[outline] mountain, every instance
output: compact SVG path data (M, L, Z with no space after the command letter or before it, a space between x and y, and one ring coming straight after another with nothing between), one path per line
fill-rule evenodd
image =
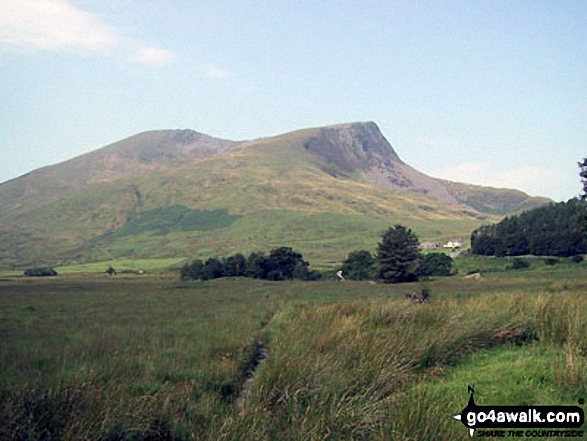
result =
M325 267L338 262L351 250L362 248L373 249L382 231L394 223L401 223L415 230L421 238L443 240L451 236L467 236L480 224L498 220L500 216L548 203L548 199L531 197L518 191L473 186L435 179L416 170L402 161L374 123L367 122L306 129L278 136L247 141L220 140L191 130L168 130L144 132L59 164L42 168L0 185L0 267L18 267L34 265L107 260L116 257L132 258L224 255L238 251L266 250L280 245L291 246L301 251L308 260Z

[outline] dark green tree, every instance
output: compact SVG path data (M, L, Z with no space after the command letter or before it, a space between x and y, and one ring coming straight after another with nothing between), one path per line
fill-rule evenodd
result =
M316 271L309 270L309 263L304 260L301 254L294 251L290 248L283 247L272 250L268 256L261 252L252 252L247 259L240 253L221 259L214 257L207 259L204 263L200 259L184 264L180 271L181 280L208 280L223 277L245 277L274 280L286 280L294 278L305 280L318 280L321 275Z
M201 273L200 280L208 280L223 277L223 266L221 261L216 257L212 257L207 259L202 268Z
M281 247L271 251L268 257L268 269L267 278L270 280L288 280L294 278L294 272L301 276L306 273L302 268L307 268L309 265L303 258L302 254L293 251L292 248L286 247Z
M422 255L418 248L419 242L417 236L409 229L401 225L396 225L390 228L382 235L382 241L378 244L377 257L377 264L378 278L386 283L391 283L412 282L418 280L418 268L422 259Z
M180 272L180 276L182 280L198 280L202 278L202 271L204 264L202 260L197 259L190 263L185 263Z
M375 279L377 271L376 266L376 261L372 254L368 251L362 250L352 251L344 261L340 269L345 278L353 280L371 280Z
M247 268L246 263L246 258L242 254L238 253L222 260L223 268L223 275L226 277L244 277L246 273Z
M49 277L56 276L59 274L52 268L48 268L42 267L40 268L34 268L28 269L24 271L24 275L28 277Z
M580 175L582 183L583 188L583 192L582 197L583 199L587 198L587 157L582 160L583 161L578 163L580 170Z
M420 266L418 269L418 275L421 277L444 276L450 276L452 273L452 269L453 259L449 256L443 253L434 252L434 253L425 254L422 259Z
M251 278L266 279L269 271L269 264L267 256L261 252L252 252L248 257L246 263L246 269L245 276Z
M518 256L527 254L540 255L551 255L565 257L587 252L587 244L583 227L585 217L587 201L576 198L568 201L536 208L514 216L506 217L497 224L483 226L474 231L471 236L471 246L473 254L503 256Z
M320 279L321 275L318 271L310 270L309 267L309 263L305 261L302 261L297 263L294 269L293 274L293 278L308 281L315 281Z
M582 160L583 161L578 163L580 170L580 175L582 183L583 191L581 197L582 200L587 200L587 157ZM584 209L582 216L582 220L581 231L583 235L587 235L587 209Z

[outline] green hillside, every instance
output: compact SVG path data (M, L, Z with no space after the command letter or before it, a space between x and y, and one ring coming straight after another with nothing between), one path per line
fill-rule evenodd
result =
M4 207L0 215L0 267L9 268L45 264L72 264L123 258L201 257L290 246L303 253L305 258L317 266L331 266L341 261L351 249L374 248L382 231L392 224L402 223L415 230L421 239L444 240L454 236L467 237L475 227L499 219L482 208L492 207L491 202L474 206L430 197L425 187L432 179L412 169L408 178L397 175L407 169L373 123L303 130L276 137L240 143L219 140L189 131L166 131L141 134L67 162L43 169L0 185L0 199ZM391 183L402 181L398 188L369 181L369 173L376 168L380 176L388 175ZM508 211L517 211L532 198L526 197L508 207ZM487 194L478 199L491 201L492 192L487 188Z
M476 185L440 180L442 183L459 202L467 205L478 211L490 214L500 215L513 214L539 207L553 202L547 198L541 197L530 197L526 194L520 191L510 189L485 187Z

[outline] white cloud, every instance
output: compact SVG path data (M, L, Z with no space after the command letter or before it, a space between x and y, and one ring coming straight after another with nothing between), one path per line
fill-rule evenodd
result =
M493 170L489 162L467 162L433 172L430 174L439 178L454 181L493 187L518 189L532 195L545 195L551 192L552 188L560 183L560 176L553 170L546 168L525 166L516 168L500 170Z
M70 52L82 55L121 55L134 62L151 65L158 65L173 61L179 57L167 50L154 47L147 47L123 36L119 29L103 21L100 15L80 9L64 0L0 0L0 50L11 51L27 51L34 50Z
M1 0L0 5L0 47L11 49L34 49L60 51L68 51L85 54L105 53L109 51L116 45L118 37L115 29L100 21L97 16L70 5L62 0Z
M179 58L176 54L170 51L164 49L153 47L147 47L139 50L132 56L128 60L134 63L156 66L166 64L178 60Z
M199 69L202 74L209 78L218 79L225 79L231 76L231 73L228 71L211 64L207 64L206 65L202 65Z

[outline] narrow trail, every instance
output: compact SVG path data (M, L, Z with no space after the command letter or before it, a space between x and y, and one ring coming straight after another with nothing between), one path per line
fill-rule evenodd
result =
M246 403L250 400L252 387L255 380L255 374L258 370L268 355L268 350L262 341L259 338L255 343L255 350L252 358L250 367L245 374L246 379L243 384L239 396L236 401L236 405L239 410L243 410Z

